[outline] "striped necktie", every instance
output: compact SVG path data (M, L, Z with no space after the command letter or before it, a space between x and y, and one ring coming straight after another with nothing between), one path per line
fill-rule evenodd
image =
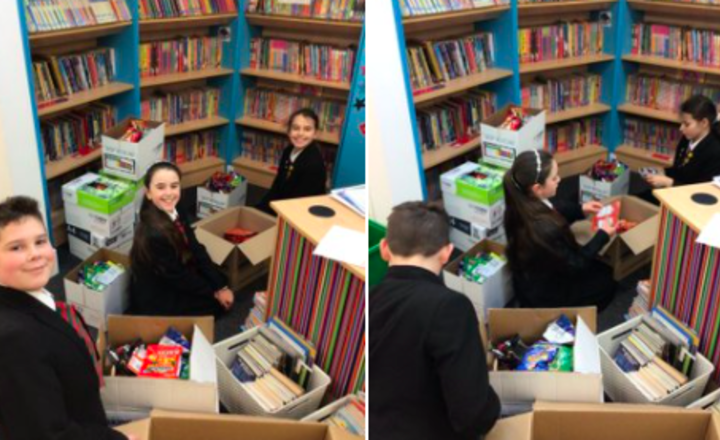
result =
M58 313L75 331L85 344L95 367L96 372L98 376L100 388L104 387L104 382L101 361L95 344L90 335L85 322L80 313L74 305L68 305L67 303L60 301L56 301L56 309Z

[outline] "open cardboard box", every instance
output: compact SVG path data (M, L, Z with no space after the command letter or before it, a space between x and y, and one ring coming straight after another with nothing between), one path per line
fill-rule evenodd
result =
M491 432L486 436L484 440L720 440L720 414L687 409L647 405L607 404L565 404L541 402L534 405L532 413L499 420Z
M219 415L184 413L176 413L164 411L153 411L150 418L138 421L121 426L115 429L127 435L135 435L141 440L230 440L235 439L290 440L359 440L363 438L353 435L337 427L315 422L304 422L236 415Z
M112 315L108 317L107 336L101 333L98 342L98 350L104 354L106 347L115 347L141 339L147 343L157 343L171 325L181 332L192 344L190 359L190 380L111 376L104 376L105 387L101 389L101 397L106 411L110 414L124 414L133 413L147 415L153 409L214 413L219 411L217 373L215 367L215 357L212 345L214 337L214 319L210 317L160 317L118 316Z
M212 260L222 267L228 278L230 289L238 290L266 274L269 268L269 262L273 254L277 233L276 218L250 207L235 207L215 214L196 223L196 235L198 239L206 248ZM241 228L259 233L245 242L237 245L225 239L224 235L226 231L233 228Z
M634 228L621 234L617 234L600 252L601 260L612 267L615 280L621 280L636 270L650 263L652 258L652 252L657 240L659 225L659 208L634 196L617 196L602 200L604 206L615 200L620 200L621 204L620 218L638 223ZM583 245L590 241L595 234L591 228L593 222L589 219L572 224L572 229L579 244Z
M108 174L136 181L142 178L152 164L161 160L162 156L162 149L165 137L165 122L149 121L144 121L149 129L138 143L120 140L135 118L130 117L123 120L103 133L101 138L102 142L103 167Z
M576 339L573 352L574 360L574 372L493 371L492 361L489 367L490 382L504 406L536 401L569 402L603 402L603 387L599 347L595 334L597 313L594 306L584 308L538 309L489 309L488 330L490 341L497 343L519 334L523 341L531 344L541 339L544 332L549 324L564 314L576 325ZM488 360L493 360L491 355Z
M482 121L480 130L483 162L507 168L511 167L516 157L524 151L533 150L543 150L544 144L546 121L546 112L542 109L523 109L533 117L518 131L514 131L498 128L505 121L510 108L521 107L513 104L508 104Z

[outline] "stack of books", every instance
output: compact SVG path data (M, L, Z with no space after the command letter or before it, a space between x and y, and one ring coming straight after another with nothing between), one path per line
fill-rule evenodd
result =
M602 145L602 121L598 118L587 118L566 123L556 124L547 127L546 132L545 149L552 153L569 151L591 145Z
M714 77L700 78L699 74L691 75L681 74L683 78L642 74L628 74L626 94L626 102L645 107L675 113L679 112L681 104L693 95L705 95L714 102L720 102L720 83ZM701 83L706 80L709 83Z
M603 53L603 45L604 35L603 24L599 22L592 22L579 21L575 22L562 22L561 24L519 29L518 34L518 39L520 58L520 63L531 63L599 54Z
M116 108L100 102L96 102L87 107L66 113L59 117L42 120L40 126L41 140L46 162L59 160L69 156L78 155L84 155L101 146L101 134L116 124L117 113Z
M509 4L509 0L400 0L400 5L403 17L432 14L473 9L499 5Z
M271 70L313 78L320 80L349 83L351 79L355 56L355 49L351 47L343 47L324 44L316 44L282 39L266 38L252 38L250 45L250 68L255 69Z
M171 125L197 120L210 118L219 114L220 89L211 87L190 89L179 92L159 92L141 101L141 110L142 120L164 121Z
M707 29L696 29L663 24L643 23L633 25L631 54L636 55L644 55L665 58L678 61L684 61L710 67L720 67L720 31Z
M595 74L573 74L558 78L538 78L523 87L521 91L522 106L528 108L543 108L552 113L559 112L600 102L602 83L601 75Z
M132 20L132 16L125 0L75 0L71 1L57 0L24 0L26 20L30 33L58 30L78 27L98 25Z
M208 130L179 136L174 136L166 139L163 152L163 159L178 164L189 162L209 157L218 157L220 139L220 135L217 130Z
M365 425L366 403L363 395L357 396L348 396L348 402L339 408L334 412L320 421L339 427L354 435L365 437Z
M149 0L139 0L138 4L140 20L200 16L205 15L233 13L237 11L234 0L165 0L161 1Z
M668 123L657 121L651 121L629 117L625 119L624 130L624 144L643 149L667 156L671 159L674 154L677 145L682 138L682 134L679 129L677 124Z
M222 39L218 37L183 37L171 40L141 43L139 48L140 64L140 77L144 78L176 73L181 73L221 67L222 57Z
M253 300L254 306L250 311L243 328L245 331L265 324L265 318L267 311L267 291L261 291L255 293Z
M323 19L345 21L362 21L364 17L365 0L309 0L302 2L291 2L279 0L250 0L248 3L247 12L274 15L286 15L296 17Z
M637 285L636 290L637 294L632 303L627 314L626 318L629 319L646 314L650 311L649 303L650 291L650 280L640 280Z

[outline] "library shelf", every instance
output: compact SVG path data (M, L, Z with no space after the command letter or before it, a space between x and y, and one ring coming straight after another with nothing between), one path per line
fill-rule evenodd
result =
M262 69L244 68L246 69L241 69L241 73L246 76L250 76L275 80L309 85L312 86L321 87L344 91L350 91L350 83L320 80L313 78L300 75Z
M156 19L139 20L140 32L148 32L172 30L214 26L230 24L234 19L238 18L238 12L234 13L205 15L199 16L179 17Z
M183 189L200 185L202 184L216 172L223 171L225 165L225 161L217 157L208 157L178 164L177 165L182 173L182 185Z
M232 69L224 68L216 68L204 69L196 71L163 75L158 76L141 78L141 88L153 87L191 81L216 77L232 75L233 71Z
M581 57L577 57L544 61L539 62L525 63L520 63L520 74L524 74L540 72L544 71L557 70L603 62L612 61L615 57L612 55L602 53L604 54L589 55Z
M570 1L559 1L544 3L518 3L518 14L523 17L538 16L543 16L553 14L561 14L582 12L602 10L608 8L618 0L572 0Z
M236 119L236 124L246 127L268 131L280 134L287 134L287 129L285 125L274 122L246 116ZM340 140L338 133L332 133L318 132L316 139L317 141L333 145L338 145Z
M51 180L69 172L79 168L100 159L102 155L102 148L97 148L88 154L83 156L77 155L69 156L56 161L46 162L45 167L46 180Z
M559 174L562 178L583 173L592 167L596 161L607 157L608 151L606 148L600 145L589 145L568 151L558 152L553 155L558 164Z
M278 28L305 31L311 34L318 33L329 33L355 36L359 37L362 30L362 22L334 20L277 15L273 15L257 13L246 13L245 16L249 24L255 26Z
M511 77L513 75L512 71L492 68L476 74L448 81L445 85L440 88L424 93L416 95L413 98L415 105L430 102L445 97L485 84Z
M510 10L510 5L497 5L463 10L424 15L403 17L403 26L406 33L415 33L437 28L448 28L475 23L476 22L494 19L503 13Z
M632 170L637 171L643 167L671 167L673 159L673 154L669 154L659 153L649 150L624 144L617 147L615 153L619 161L627 164Z
M647 12L658 13L677 16L680 15L686 17L696 17L706 20L713 17L716 19L720 18L720 6L681 2L677 1L660 1L638 0L628 0L628 3L633 9Z
M225 125L229 123L228 119L218 116L213 116L213 117L190 121L178 124L166 125L165 130L165 137L175 136L188 133L213 128Z
M710 67L688 62L644 55L624 55L622 58L624 61L654 66L691 71L716 75L720 75L720 67Z
M50 31L38 32L29 34L29 40L31 47L36 48L50 46L55 46L69 42L73 42L101 37L118 33L133 25L131 21L122 21L120 22L103 24L99 25L85 26Z
M679 118L677 113L661 110L651 108L633 104L625 103L618 106L618 111L624 113L642 117L665 121L673 123L679 123Z
M611 111L611 107L602 103L594 103L589 105L570 109L558 112L550 113L546 113L546 124L549 125L558 123L574 119L582 118L597 115Z
M271 164L243 157L239 157L233 161L233 166L236 170L239 173L246 177L251 184L265 188L270 188L277 173L277 167Z
M69 95L67 100L38 109L38 116L41 118L46 117L68 110L105 98L129 91L134 89L134 85L120 82L113 82L108 85Z
M444 145L436 149L423 152L422 157L424 171L439 165L452 159L462 156L475 150L479 150L481 145L479 136L478 136L462 144L456 144Z

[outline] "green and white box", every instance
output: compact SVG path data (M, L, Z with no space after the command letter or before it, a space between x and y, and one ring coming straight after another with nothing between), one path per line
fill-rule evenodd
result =
M62 186L63 201L67 204L70 204L102 214L110 215L133 203L136 191L136 186L128 182L118 180L92 173L88 173Z
M102 134L103 166L106 172L115 176L135 180L139 180L144 176L151 165L161 160L165 134L165 126L163 122L149 121L144 121L150 128L138 143L119 140L130 126L133 118L127 118L106 132Z
M492 229L501 225L503 220L505 205L502 181L504 170L482 163L476 163L468 162L446 173L441 176L441 187L443 194L444 207L449 216L473 224L486 228ZM480 185L474 183L470 177L473 173L488 177Z

